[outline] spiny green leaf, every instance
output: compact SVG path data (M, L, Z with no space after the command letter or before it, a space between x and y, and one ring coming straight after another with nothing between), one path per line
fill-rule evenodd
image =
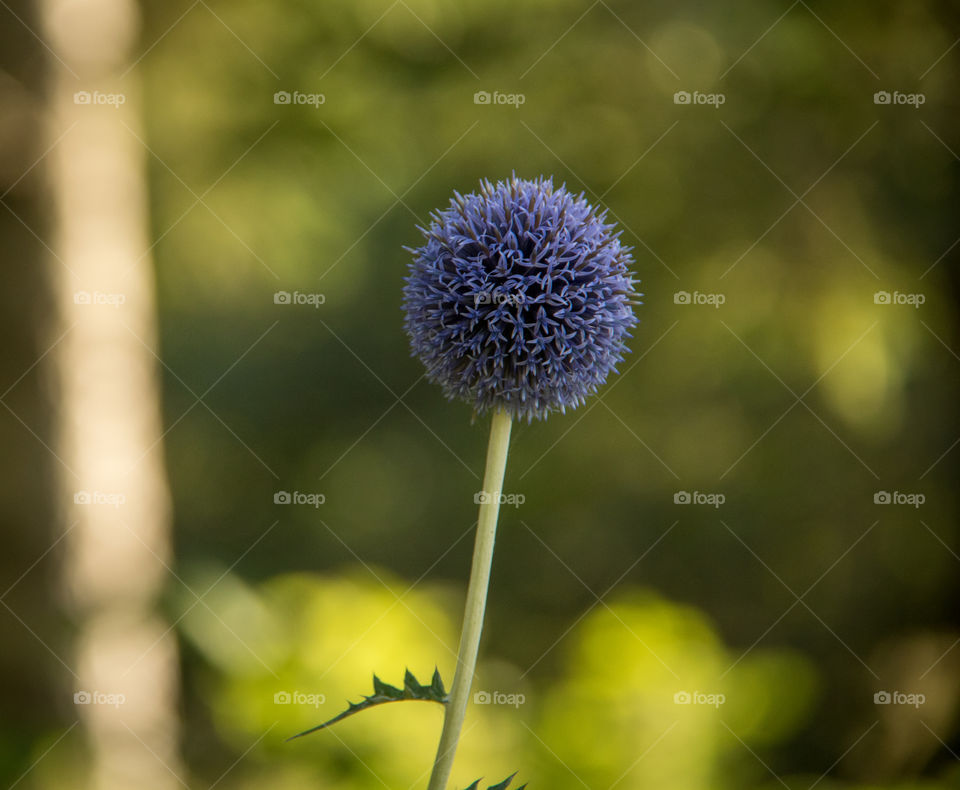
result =
M448 697L437 669L435 669L431 684L427 686L420 684L408 668L405 673L403 690L382 681L375 673L373 679L374 694L365 697L358 703L348 702L348 708L333 718L317 726L286 739L292 740L323 729L363 710L385 703L410 700L430 701L445 704ZM503 785L499 790L504 790L507 785Z
M516 771L500 783L494 786L489 786L486 790L506 790L512 780L516 774ZM466 790L478 790L480 779L473 782ZM528 786L525 784L515 789L518 790L523 790Z

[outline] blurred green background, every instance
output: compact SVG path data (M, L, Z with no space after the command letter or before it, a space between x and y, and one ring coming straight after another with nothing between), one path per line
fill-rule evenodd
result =
M142 78L162 356L167 468L174 496L176 571L162 605L181 642L183 740L191 787L402 788L426 784L442 712L424 704L387 706L291 744L283 738L329 717L370 689L371 673L398 684L405 668L451 680L488 425L463 404L446 402L409 355L399 302L406 263L430 212L484 178L548 175L608 209L634 251L645 304L622 372L580 410L515 428L505 489L526 496L523 506L503 510L476 689L523 695L523 705L473 705L453 776L457 787L518 772L531 788L948 788L960 786L957 456L960 342L956 325L958 5L946 2L560 2L385 0L260 2L143 3ZM0 781L13 784L74 719L61 669L42 660L5 716ZM67 739L19 787L70 787L69 771L84 762L82 739ZM323 493L322 506L274 504L277 491ZM923 106L875 104L876 91L924 94ZM925 695L922 706L874 704L881 691ZM878 491L925 495L922 507L874 502ZM37 553L28 545L4 564L11 583ZM722 105L675 103L676 92L723 95ZM275 293L323 294L322 305L276 303ZM522 96L522 104L475 103L477 91ZM923 294L923 305L887 304L876 293ZM275 93L323 95L315 104L275 103ZM682 492L724 495L721 506L683 502ZM274 704L281 692L314 695L313 702ZM50 634L68 634L70 625L47 613Z

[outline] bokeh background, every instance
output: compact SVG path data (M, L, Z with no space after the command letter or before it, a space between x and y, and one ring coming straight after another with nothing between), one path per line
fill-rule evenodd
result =
M957 319L958 77L960 7L950 2L580 2L180 0L121 4L131 43L109 79L138 115L123 134L143 177L157 357L150 356L163 427L148 442L170 489L169 556L155 556L159 583L144 605L175 641L173 683L135 674L144 688L164 688L176 719L147 732L118 705L112 714L144 747L130 757L145 787L402 788L426 785L442 712L422 702L382 707L290 744L284 738L330 717L371 688L371 673L398 684L405 668L451 681L488 426L463 404L446 402L409 355L399 300L408 254L431 211L484 178L549 175L608 210L633 249L644 302L627 362L596 398L574 412L515 427L505 487L525 502L503 511L476 690L513 696L514 704L473 705L454 772L455 787L516 772L532 788L951 788L960 786L960 641L957 507L960 359ZM72 658L85 634L83 608L62 577L70 562L70 501L55 454L67 397L47 350L69 326L57 304L58 214L51 209L55 149L90 122L113 124L110 105L86 107L75 129L49 111L60 84L73 84L43 3L2 3L3 352L0 361L3 515L0 785L23 788L113 787L95 767L105 743L78 689L138 696L124 672L95 690ZM322 505L276 503L278 492L322 495ZM109 189L111 173L91 168L89 190ZM116 31L78 25L92 45ZM98 282L103 291L125 293L122 278ZM176 764L149 747L158 736Z

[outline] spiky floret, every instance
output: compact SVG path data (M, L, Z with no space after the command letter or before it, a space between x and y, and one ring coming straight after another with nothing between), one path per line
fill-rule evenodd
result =
M631 328L637 323L632 306L639 303L632 274L630 249L621 244L619 232L583 198L547 179L523 180L514 176L504 182L482 181L479 192L464 196L456 193L448 208L432 214L429 228L421 228L425 245L408 251L414 255L404 289L405 324L413 353L425 364L428 378L441 385L447 396L471 402L478 414L501 408L515 417L542 418L552 411L575 407L599 387L622 360Z

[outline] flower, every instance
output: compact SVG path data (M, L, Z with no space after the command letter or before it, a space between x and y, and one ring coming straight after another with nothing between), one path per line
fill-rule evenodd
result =
M514 175L506 182L481 181L479 193L456 194L446 209L432 214L429 228L420 228L426 243L417 249L405 248L414 255L404 289L405 324L413 353L425 364L428 378L441 385L447 397L470 401L478 414L501 408L515 417L538 418L579 405L602 384L627 352L625 342L637 320L631 307L639 298L629 266L633 259L604 212L598 213L583 197L553 186L552 179L521 180Z

